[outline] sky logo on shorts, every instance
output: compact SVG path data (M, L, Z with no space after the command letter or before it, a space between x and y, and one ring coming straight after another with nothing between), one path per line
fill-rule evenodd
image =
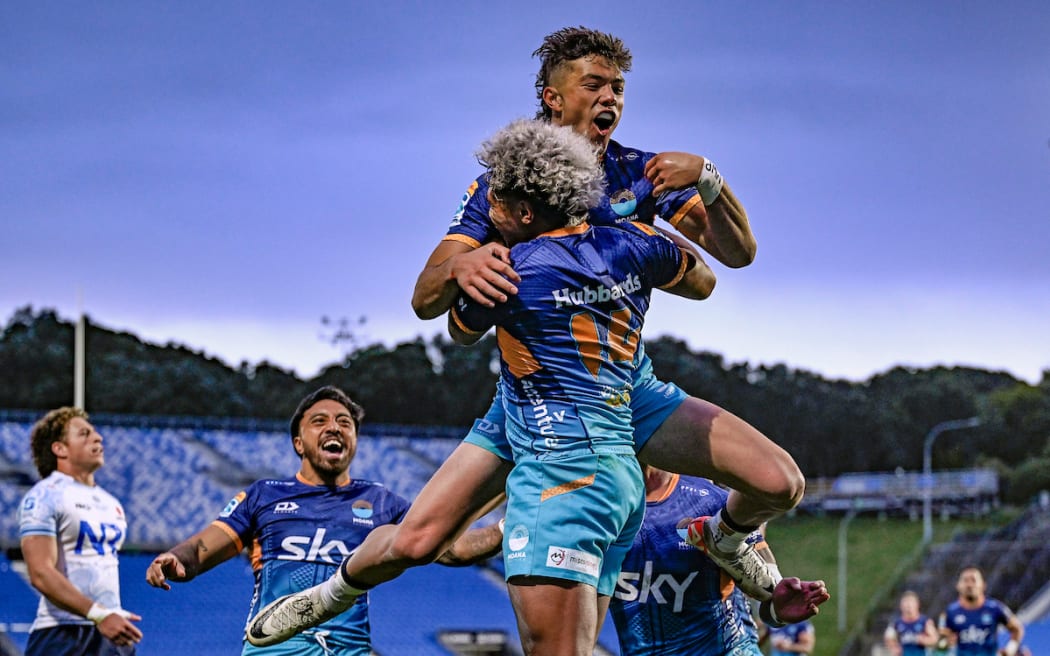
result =
M623 189L610 195L610 204L611 208L618 216L623 217L629 216L635 212L637 205L637 200L635 194L629 189Z
M600 575L600 559L590 554L577 550L554 546L549 546L546 565L551 568L569 570L596 577Z
M526 526L522 524L518 524L509 532L507 541L508 547L511 551L519 551L524 549L527 545L530 538L528 530Z
M355 517L363 519L367 519L371 518L374 512L372 504L365 500L357 500L352 505L352 511Z

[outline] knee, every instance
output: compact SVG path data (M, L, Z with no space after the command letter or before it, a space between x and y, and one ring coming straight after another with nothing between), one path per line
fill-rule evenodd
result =
M790 460L782 468L779 485L766 497L770 506L779 512L785 513L797 507L803 498L805 490L805 477L794 461Z

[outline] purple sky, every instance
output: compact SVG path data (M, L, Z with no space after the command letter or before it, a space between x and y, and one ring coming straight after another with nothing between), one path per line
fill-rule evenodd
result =
M96 322L153 340L181 342L230 362L268 360L310 376L341 353L320 339L320 316L369 318L357 331L365 340L392 343L444 330L444 321L417 321L408 305L416 274L442 235L465 187L480 171L471 154L480 142L508 121L534 113L534 50L548 31L580 23L621 35L635 54L618 141L649 150L684 150L710 156L748 209L760 247L756 263L742 271L720 268L715 296L700 305L660 295L655 299L646 330L650 338L669 333L735 362L786 364L855 381L897 365L960 364L1006 370L1032 383L1050 366L1050 8L1046 2L728 3L673 2L643 5L616 0L598 3L499 3L359 2L7 2L0 12L0 320L27 303L74 317L78 294Z

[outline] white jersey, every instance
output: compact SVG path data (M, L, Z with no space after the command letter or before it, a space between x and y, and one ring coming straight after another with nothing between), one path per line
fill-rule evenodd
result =
M58 552L57 569L65 575L76 588L99 605L113 609L121 608L120 602L117 553L125 539L127 524L122 506L117 499L98 486L86 486L67 475L56 471L30 489L20 506L19 529L21 538L37 535L56 537ZM42 596L31 631L66 624L93 624L88 618L60 609Z

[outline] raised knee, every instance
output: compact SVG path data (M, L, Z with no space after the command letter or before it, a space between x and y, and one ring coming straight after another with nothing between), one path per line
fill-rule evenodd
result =
M781 486L769 500L771 505L781 512L787 512L798 506L804 496L805 488L805 477L796 465L785 470Z
M388 552L388 559L407 567L419 566L433 563L447 549L448 545L440 536L431 531L401 527L391 545Z

